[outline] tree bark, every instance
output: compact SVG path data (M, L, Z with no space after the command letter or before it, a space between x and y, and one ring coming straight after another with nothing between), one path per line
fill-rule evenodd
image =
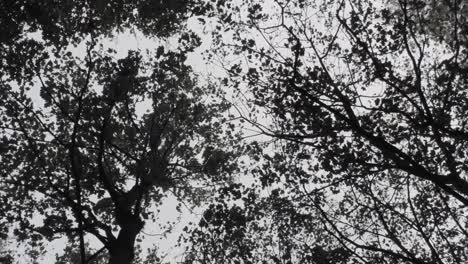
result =
M131 264L135 256L134 250L134 246L136 237L141 230L143 226L143 222L137 217L133 216L131 221L126 222L124 225L121 225L121 229L117 238L110 244L109 251L110 257L109 264Z

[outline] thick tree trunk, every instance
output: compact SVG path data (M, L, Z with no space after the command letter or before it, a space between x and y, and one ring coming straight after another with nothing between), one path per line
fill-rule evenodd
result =
M137 218L132 221L127 222L123 227L122 225L118 236L116 240L111 243L109 251L110 257L109 264L131 264L135 256L134 251L134 246L136 237L144 225L140 219Z

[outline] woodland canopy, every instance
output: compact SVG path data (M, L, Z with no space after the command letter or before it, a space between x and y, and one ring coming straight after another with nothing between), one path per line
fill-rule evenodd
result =
M130 1L44 1L13 0L0 2L0 236L4 246L0 250L0 263L39 263L53 241L66 240L65 250L46 263L234 263L317 264L386 263L468 263L468 114L468 2L463 0L429 1L405 0L306 0ZM142 250L149 237L142 229L163 222L168 198L177 199L176 210L193 222L181 230L176 247L184 253L166 259L155 244L148 252ZM106 44L107 39L131 33L152 40L153 46L131 50L123 57ZM27 251L8 247L8 241L29 246ZM201 209L203 213L184 212L181 207ZM189 61L193 54L203 55L203 61Z

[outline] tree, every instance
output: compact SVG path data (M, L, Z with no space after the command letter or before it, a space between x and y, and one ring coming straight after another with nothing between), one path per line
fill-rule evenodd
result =
M307 243L312 249L315 244L338 246L349 253L348 263L466 263L468 186L466 159L467 148L466 113L467 60L466 17L461 12L465 1L388 1L382 4L371 1L321 1L311 2L299 1L272 1L268 4L245 0L242 5L218 0L221 32L228 31L233 34L215 35L216 54L237 62L233 64L221 59L229 76L224 82L247 99L238 104L239 114L259 133L270 137L275 142L268 147L257 147L252 157L259 165L250 172L258 179L257 193L268 197L269 190L280 194L274 201L280 199L289 201L283 210L288 215L305 214L318 222L310 226L307 221L289 221L290 228L301 228L317 236ZM195 236L206 233L203 221ZM271 121L272 125L259 121L259 116ZM244 102L250 106L247 110L241 108ZM243 205L246 209L252 206L250 202ZM240 54L243 60L232 60ZM276 149L274 153L265 150Z
M228 106L218 99L214 85L200 86L190 67L185 64L186 57L199 43L199 38L191 32L182 31L184 20L190 12L200 12L200 7L191 1L34 1L5 1L0 4L0 24L5 25L0 41L2 61L0 123L1 150L0 217L1 233L6 234L12 223L16 223L14 234L19 241L27 240L34 245L66 235L72 245L79 245L79 263L87 263L94 253L86 252L86 236L94 236L102 243L109 256L109 263L131 263L135 257L134 250L136 238L146 222L154 221L156 208L170 192L179 198L204 199L211 186L230 179L235 155L229 143L236 135L224 133L224 113ZM116 58L115 51L104 47L100 41L114 30L120 30L135 25L144 33L164 37L177 33L179 44L177 50L167 50L160 46L153 52L143 54L131 50L125 58ZM69 44L85 46L85 55L75 55ZM42 33L39 39L30 35L34 32ZM147 104L146 113L136 109Z
M278 190L272 192L271 197L261 197L255 188L246 188L239 184L234 184L221 190L218 202L209 206L200 222L198 227L192 228L189 232L189 236L184 239L189 244L184 263L315 263L319 264L332 263L343 264L349 259L350 253L340 245L330 243L330 237L324 236L319 230L320 221L309 214L297 212L294 205L290 200L280 197ZM231 204L242 196L242 205ZM314 228L314 233L309 231Z

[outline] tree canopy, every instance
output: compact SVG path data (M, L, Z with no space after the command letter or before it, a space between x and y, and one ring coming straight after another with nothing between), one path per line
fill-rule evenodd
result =
M0 226L3 239L12 231L17 240L31 243L37 256L43 242L66 236L75 249L67 251L80 257L65 256L64 261L75 259L81 263L90 263L102 257L93 253L107 253L109 263L131 263L135 258L135 241L144 225L156 221L157 208L169 193L181 200L188 198L192 205L202 201L211 187L219 183L229 182L234 168L231 163L236 157L231 142L235 135L225 133L226 105L220 98L220 90L213 84L201 84L186 61L187 53L193 51L200 43L199 37L184 28L185 19L191 14L201 12L191 1L2 1L0 23L9 30L2 32L0 108L1 165L0 172ZM135 27L146 35L158 37L161 43L166 36L178 39L178 48L169 49L163 45L147 51L129 51L127 57L119 58L114 50L102 44L106 37L129 27ZM92 236L100 242L104 250L87 249L87 238ZM84 52L76 54L77 45L85 46Z
M96 263L142 263L136 241L144 225L154 224L163 198L169 195L206 208L197 225L186 228L179 242L185 251L184 263L416 263L467 263L468 169L465 161L468 154L467 110L468 50L466 1L354 0L292 0L250 1L219 0L202 2L190 1L8 1L0 4L0 25L7 29L0 34L0 100L0 176L0 233L5 238L10 230L15 240L28 242L38 248L46 241L68 236L66 254L57 258L57 262ZM103 40L128 29L159 39L153 51L129 51L123 59L103 44ZM200 81L186 59L202 42L209 42L204 64L222 66L224 73L214 73L208 81ZM194 14L204 27L205 36L201 37L186 29L186 19ZM178 47L170 49L160 43L169 39L178 39ZM90 248L88 237L94 237L103 245L102 249ZM152 251L146 263L161 262L156 251ZM82 54L73 52L80 45L84 47Z
M468 57L466 33L468 28L464 1L331 1L272 1L265 5L262 1L220 2L218 27L233 34L215 34L216 49L212 58L222 62L228 74L225 84L240 95L237 106L240 116L264 138L252 144L251 158L258 164L249 171L258 180L255 186L241 186L219 198L218 205L211 207L194 233L191 261L195 263L209 263L223 258L227 263L466 263L468 184L466 158L467 147L466 116L467 61ZM238 202L226 202L225 195Z

